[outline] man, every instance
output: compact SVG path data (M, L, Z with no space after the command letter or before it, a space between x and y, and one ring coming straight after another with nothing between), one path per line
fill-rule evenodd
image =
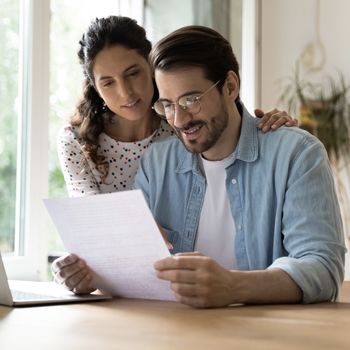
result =
M143 192L156 221L164 228L173 247L174 256L155 262L158 278L169 280L179 302L196 307L218 307L236 303L305 303L335 300L343 277L345 251L340 213L325 149L319 141L308 133L296 128L283 128L267 136L256 128L256 119L250 116L240 101L239 95L240 81L237 61L228 42L220 34L206 27L188 26L173 32L156 44L150 56L160 96L154 107L158 114L166 118L178 137L153 145L149 153L144 156L134 184Z
M205 27L191 26L174 32L159 42L153 50L151 57L160 96L154 107L158 113L166 118L178 136L154 145L142 160L136 180L136 187L141 188L157 222L163 227L173 247L174 256L155 263L158 276L171 282L171 286L180 302L196 307L215 307L238 303L259 303L314 302L336 299L343 276L345 250L340 216L331 173L324 148L319 141L304 131L294 128L282 128L267 136L256 128L256 120L249 115L240 101L238 64L229 43L215 31ZM89 269L79 257L69 254L53 265L56 280L77 293L87 293L95 289L90 283Z

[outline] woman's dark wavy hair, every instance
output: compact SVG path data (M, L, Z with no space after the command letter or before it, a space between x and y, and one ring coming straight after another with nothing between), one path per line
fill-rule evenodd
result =
M92 160L96 165L104 161L104 156L97 156L98 137L104 129L106 118L109 119L114 115L104 104L95 87L95 83L93 73L93 67L94 61L99 52L104 49L116 45L121 45L130 49L134 49L143 57L147 60L151 49L151 42L147 39L145 30L134 20L130 18L121 16L111 16L104 18L97 18L93 20L79 42L80 46L78 53L79 61L83 69L84 76L83 89L83 95L81 99L77 104L75 113L70 119L70 124L78 129L78 137L83 146L84 151ZM155 93L154 100L158 99L158 92L155 87Z
M239 65L229 42L220 34L211 28L195 25L191 25L176 30L165 37L156 43L151 52L149 59L151 66L154 70L158 69L162 71L189 66L195 66L203 69L206 78L214 83L220 81L217 87L221 89L224 84L228 71L232 70L240 80L239 71Z

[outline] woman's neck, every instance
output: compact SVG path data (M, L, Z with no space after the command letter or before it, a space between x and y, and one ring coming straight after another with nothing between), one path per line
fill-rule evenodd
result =
M128 120L118 116L114 116L111 121L106 122L105 133L112 138L118 141L125 142L133 142L142 140L148 137L159 127L160 119L156 115L152 114L147 118L142 118L141 120L133 121Z

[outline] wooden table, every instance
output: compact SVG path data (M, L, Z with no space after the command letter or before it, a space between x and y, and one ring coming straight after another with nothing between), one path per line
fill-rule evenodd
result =
M255 349L301 350L306 349L329 350L350 349L350 281L344 284L339 303L325 303L310 305L237 306L227 308L198 310L173 302L118 299L107 301L81 304L17 308L0 307L0 350L27 349L73 350L146 349L186 350L209 349Z

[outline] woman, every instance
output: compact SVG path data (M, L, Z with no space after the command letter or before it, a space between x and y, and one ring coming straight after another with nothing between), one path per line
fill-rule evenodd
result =
M172 135L173 131L166 121L159 118L151 108L158 95L147 59L152 46L146 37L145 30L129 17L113 16L94 20L81 40L78 54L85 76L83 98L79 103L75 114L70 121L70 125L61 130L58 142L58 150L61 165L70 196L80 196L101 193L106 193L130 189L139 164L140 158L149 145L158 140ZM293 126L296 122L284 112L273 110L265 115L260 126L266 132L272 125L275 129L284 124ZM263 116L262 111L258 110L258 116Z
M126 17L112 16L94 20L80 41L80 49L78 54L85 76L83 99L79 102L75 115L70 119L70 124L61 131L58 142L59 157L70 197L125 190L130 189L139 164L139 159L150 144L173 134L172 128L153 111L152 104L159 97L147 59L152 46L146 37L144 29L137 25L136 21ZM77 293L88 293L96 289L91 285L92 275L84 261L72 253L56 260L51 267L56 281ZM264 115L260 127L264 131L284 125L295 125L295 121L284 112L274 110ZM257 110L258 116L263 116L263 111Z

